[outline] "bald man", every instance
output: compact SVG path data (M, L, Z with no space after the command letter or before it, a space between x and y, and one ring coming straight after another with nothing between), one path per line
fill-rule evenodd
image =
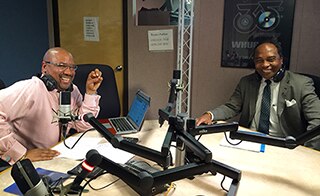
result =
M76 116L90 112L97 116L99 112L99 102L100 96L96 93L103 79L102 74L98 69L91 71L88 76L86 83L86 93L83 98L77 86L72 83L77 70L72 54L63 48L51 48L45 54L43 58L41 70L42 74L41 77L33 77L30 79L17 82L10 86L0 91L0 158L12 165L22 158L28 158L32 161L36 161L49 160L58 155L60 153L49 148L61 140L60 129L56 112L59 110L59 92L68 90L71 91L71 109ZM72 128L82 132L92 127L89 124L82 121L73 121L68 123L67 132ZM54 84L53 88L45 81L49 79Z

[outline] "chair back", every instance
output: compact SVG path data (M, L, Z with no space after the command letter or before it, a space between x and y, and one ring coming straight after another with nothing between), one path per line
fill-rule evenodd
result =
M310 74L300 73L301 74L308 77L312 79L314 83L315 91L319 98L320 98L320 77L315 75Z
M97 119L101 120L103 119L120 116L120 103L117 86L114 71L109 65L97 64L79 64L73 82L79 89L83 96L86 90L86 81L89 73L95 69L95 68L99 69L102 73L103 81L98 89L98 93L101 97L99 105L100 105L100 111Z

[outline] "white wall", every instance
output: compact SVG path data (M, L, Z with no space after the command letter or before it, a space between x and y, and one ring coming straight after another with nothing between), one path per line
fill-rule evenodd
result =
M245 75L253 71L241 68L222 68L220 65L221 57L223 20L224 0L195 0L195 16L194 33L192 79L191 116L195 117L201 114L205 111L224 103L230 96L240 78ZM151 108L147 115L148 119L158 119L158 109L163 107L167 104L169 94L167 85L172 76L172 72L176 65L176 51L160 53L152 53L148 51L147 44L147 31L151 30L173 28L176 33L176 28L171 26L148 26L138 27L134 25L132 17L132 2L129 0L128 39L128 60L129 74L128 78L129 94L129 101L131 100L137 88L143 89L152 97ZM319 17L320 19L320 3L316 0L296 0L295 15L292 43L292 48L290 66L290 70L320 75L320 55L317 54L320 50L320 39L318 39L320 32Z

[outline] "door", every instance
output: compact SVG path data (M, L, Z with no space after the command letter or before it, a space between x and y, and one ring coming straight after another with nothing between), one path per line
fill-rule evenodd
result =
M88 63L101 64L109 64L115 71L115 73L122 111L123 112L124 105L123 107L124 93L124 71L115 68L120 66L122 67L124 63L123 44L123 0L58 0L58 12L60 40L60 46L68 50L73 54L76 64L84 64ZM97 31L91 31L99 34L90 34L95 35L91 41L86 41L84 37L84 17L96 22ZM88 31L90 26L86 25Z

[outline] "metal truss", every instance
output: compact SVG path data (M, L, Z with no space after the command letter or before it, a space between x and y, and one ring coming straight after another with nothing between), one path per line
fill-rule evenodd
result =
M194 5L194 0L181 0L179 6L178 38L177 55L177 69L181 71L180 81L178 86L180 90L177 97L176 110L176 114L185 113L189 118L190 112L191 82L192 54L193 32Z

